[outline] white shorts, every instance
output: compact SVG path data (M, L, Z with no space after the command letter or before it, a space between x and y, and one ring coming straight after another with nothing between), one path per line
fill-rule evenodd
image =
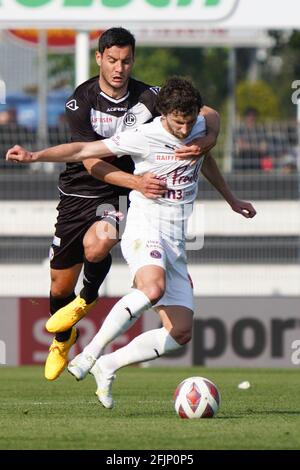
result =
M155 306L163 305L167 306L172 305L178 305L194 310L194 303L192 282L187 270L187 263L184 242L172 239L164 235L157 229L153 225L141 211L129 209L126 227L121 242L122 253L129 266L131 273L134 279L136 273L141 267L153 265L162 267L166 272L166 289L164 295Z

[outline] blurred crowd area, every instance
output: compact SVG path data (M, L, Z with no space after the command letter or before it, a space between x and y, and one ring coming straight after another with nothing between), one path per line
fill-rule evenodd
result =
M26 125L26 117L22 116L22 120L18 119L18 113L16 108L12 108L6 107L6 109L0 111L0 168L4 170L17 170L16 165L5 161L5 156L8 149L16 144L23 146L31 150L36 150L38 147L39 140L37 119L28 119L29 125ZM70 139L69 130L65 122L64 112L61 112L52 117L51 122L47 128L47 135L45 145L50 146L68 142ZM25 170L25 166L22 165L18 168ZM64 105L63 102L61 108L64 109ZM26 169L30 170L30 166Z
M255 109L248 109L243 117L237 120L232 132L232 141L231 172L240 173L268 172L287 173L297 172L298 152L298 137L299 129L296 121L264 121L259 120ZM31 150L36 150L40 142L38 134L38 120L32 107L27 109L23 106L19 109L15 107L0 108L0 167L4 170L17 170L16 165L4 162L7 149L16 144L22 145ZM49 116L46 144L50 146L68 142L70 138L68 127L65 121L64 112L64 101L51 108ZM226 135L221 134L216 148L214 149L214 153L222 167L225 154ZM31 171L29 167L18 166L18 170L27 168L27 171Z
M258 120L257 110L253 109L248 109L245 114L244 118L239 120L233 131L233 170L240 171L270 171L277 170L284 173L297 172L298 134L298 127L296 122L262 122Z

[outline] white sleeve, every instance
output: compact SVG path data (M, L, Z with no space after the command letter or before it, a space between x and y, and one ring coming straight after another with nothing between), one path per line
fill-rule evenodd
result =
M130 130L116 134L112 138L106 139L103 141L110 151L119 157L123 155L127 155L143 157L145 158L149 152L149 145L148 141L142 133L137 127L136 129Z

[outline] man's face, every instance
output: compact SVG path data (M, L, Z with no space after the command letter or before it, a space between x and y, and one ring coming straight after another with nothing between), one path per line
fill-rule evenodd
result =
M122 47L117 46L113 46L110 48L106 48L101 55L99 51L96 52L96 58L97 64L101 67L100 74L100 84L103 91L110 94L111 93L121 91L127 87L128 80L130 76L134 62L134 58L131 45Z
M164 127L173 135L178 139L182 139L186 138L190 134L193 127L197 119L198 115L198 110L194 109L191 113L186 115L181 112L177 112L175 111L164 116Z

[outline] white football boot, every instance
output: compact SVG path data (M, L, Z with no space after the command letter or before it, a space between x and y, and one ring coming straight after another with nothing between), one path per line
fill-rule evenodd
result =
M115 374L108 373L102 365L101 367L101 358L96 361L94 365L91 369L90 372L94 377L96 381L97 385L97 389L96 394L100 402L105 408L110 409L114 407L114 401L112 395L112 385L115 378Z
M89 372L95 363L96 362L96 358L90 354L86 354L83 352L79 354L69 363L68 368L68 372L70 372L79 382L79 380L83 380Z

